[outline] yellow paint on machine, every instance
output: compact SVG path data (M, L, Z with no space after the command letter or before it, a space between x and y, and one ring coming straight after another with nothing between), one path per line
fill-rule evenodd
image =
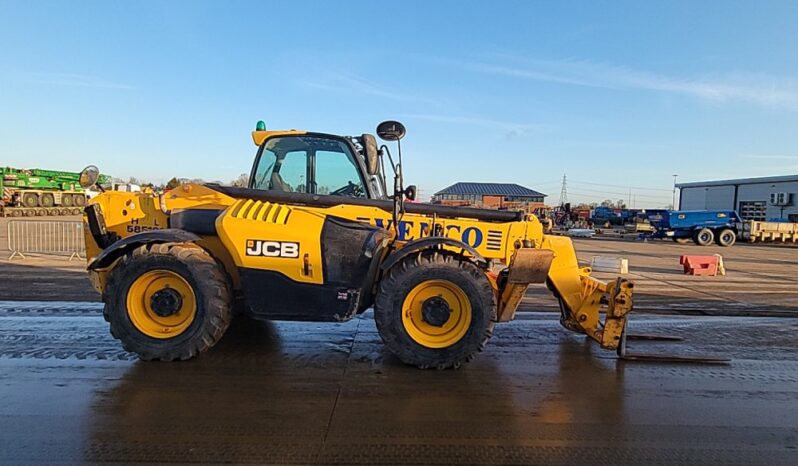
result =
M216 220L216 227L222 242L229 251L235 264L239 267L276 271L297 282L315 284L324 284L320 236L324 222L324 216L305 209L248 199L238 201ZM257 254L252 252L256 242L266 242L270 244L297 243L297 254L279 255L267 255L264 249L259 250Z

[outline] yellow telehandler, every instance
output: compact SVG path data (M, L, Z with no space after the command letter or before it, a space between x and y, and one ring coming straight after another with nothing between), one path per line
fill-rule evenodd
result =
M369 134L353 137L301 131L269 131L261 121L251 135L258 148L247 187L186 183L164 193L106 192L93 198L84 213L89 277L105 303L104 316L124 348L147 360L184 360L210 349L223 336L235 311L260 319L343 322L373 307L377 327L386 347L403 362L423 368L457 368L484 348L498 322L510 322L530 283L545 283L561 303L561 324L571 331L581 332L609 350L621 346L632 301L632 283L621 278L607 283L591 277L589 268L579 266L570 238L546 235L537 217L515 212L414 203L416 187L403 187L400 142L406 131L400 122L388 121L377 126L380 139L395 142L399 153L395 161L388 146ZM81 185L94 186L99 171L91 165L81 173ZM386 178L386 159L393 172L393 187L389 193Z

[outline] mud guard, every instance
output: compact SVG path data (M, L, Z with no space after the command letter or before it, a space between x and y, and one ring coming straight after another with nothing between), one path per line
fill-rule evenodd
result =
M87 270L91 271L103 268L109 266L118 258L130 251L142 245L151 243L192 242L199 241L201 237L193 233L184 230L176 229L162 229L158 230L148 231L135 234L115 242L108 247L102 250L87 267Z
M422 250L440 246L447 246L461 249L468 252L472 257L469 258L479 267L485 269L488 265L487 260L478 252L472 247L460 241L451 238L439 237L428 237L411 241L405 244L402 248L391 253L383 263L380 268L384 271L389 269L401 260L409 255Z

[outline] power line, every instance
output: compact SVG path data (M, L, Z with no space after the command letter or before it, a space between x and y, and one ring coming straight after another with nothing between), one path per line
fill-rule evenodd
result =
M580 184L584 184L600 186L606 186L620 188L629 188L643 190L649 190L671 192L671 189L660 188L642 187L623 185L600 183L580 181L572 180L572 181Z
M578 193L584 195L604 195L627 196L630 194L627 192L625 193L621 192L585 189L580 187L578 192L573 190L572 193ZM638 194L633 192L635 197L655 199L666 199L665 195L660 196L652 194L653 195ZM586 194L591 193L593 194Z

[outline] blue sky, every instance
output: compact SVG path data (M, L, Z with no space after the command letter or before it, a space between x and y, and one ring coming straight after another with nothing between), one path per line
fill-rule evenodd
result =
M352 135L371 131L383 119L400 119L409 131L403 143L407 181L418 184L424 197L456 181L517 182L550 195L549 202L558 202L562 175L567 174L570 201L628 198L630 187L637 207L669 204L674 173L683 181L798 173L798 2L671 1L589 2L259 2L140 1L0 2L0 165L77 170L92 162L112 175L164 181L174 176L229 180L249 170L255 149L248 134L260 118L271 128L295 128Z

